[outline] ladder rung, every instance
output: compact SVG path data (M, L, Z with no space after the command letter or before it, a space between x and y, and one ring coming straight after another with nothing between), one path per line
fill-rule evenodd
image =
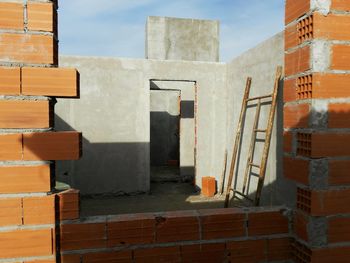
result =
M235 191L234 193L239 195L251 201L254 201L246 195L238 191Z
M259 177L261 176L259 174L255 173L251 173L252 176L260 178Z
M260 99L270 98L274 95L273 94L269 94L269 95L262 96L250 98L247 99L247 101L259 100Z
M261 132L262 133L267 132L267 130L257 129L253 130L256 132Z
M252 163L249 163L249 165L257 168L260 168L260 166Z

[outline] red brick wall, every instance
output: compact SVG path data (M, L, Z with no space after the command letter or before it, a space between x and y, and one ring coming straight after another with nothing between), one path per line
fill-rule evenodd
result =
M288 211L282 208L260 209L242 209L230 208L228 209L218 209L139 214L94 217L77 220L68 220L61 223L60 235L61 257L63 263L98 262L261 262L280 261L290 259L291 255L290 251L291 243L289 232L289 226Z
M309 0L298 1L294 0L286 0L285 61L284 116L284 176L298 183L296 211L294 217L294 233L296 237L296 242L293 246L294 261L299 262L348 262L350 258L350 238L348 234L350 190L349 170L350 166L350 124L349 119L350 111L350 30L350 0L313 1Z
M79 97L79 73L74 69L63 69L57 68L58 49L57 44L57 4L51 1L30 1L1 1L0 6L0 159L0 262L18 262L25 263L34 262L49 263L56 262L56 224L59 219L56 215L57 205L53 187L54 177L54 160L79 159L81 152L81 134L77 132L53 132L54 110L54 97ZM64 202L61 194L61 218L77 218L77 211L70 208L72 202Z

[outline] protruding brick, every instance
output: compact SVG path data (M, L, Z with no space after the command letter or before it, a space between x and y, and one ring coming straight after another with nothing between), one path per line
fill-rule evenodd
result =
M21 62L25 63L46 64L57 64L57 42L52 36L46 35L15 34L7 33L0 33L0 62Z
M50 256L54 254L53 245L53 229L42 229L38 230L17 230L9 232L0 232L0 258L21 258L25 257L46 256Z
M0 193L6 194L15 193L21 193L44 192L49 192L51 189L51 184L50 175L51 173L49 165L42 165L38 166L4 166L0 167Z
M40 3L28 2L27 7L28 24L27 26L29 30L34 30L52 32L54 31L55 17L54 12L56 12L54 9L54 4L52 3Z
M202 185L201 194L207 197L213 197L215 195L216 191L216 181L214 177L210 177L208 176L206 177L202 177Z
M22 3L7 3L3 2L1 3L0 4L0 29L14 29L23 30L24 28L24 7Z
M4 199L0 199L0 227L8 226L13 225L22 225L22 203L21 198L8 198Z
M0 160L21 160L22 158L22 134L2 134L4 135L0 135Z
M29 133L23 134L23 159L26 160L76 160L80 158L81 154L81 133L75 132L47 132L43 133Z
M55 196L53 195L43 197L27 197L23 198L23 221L25 225L30 225L51 224L55 224Z
M74 189L70 189L65 191L64 191L57 194L59 201L59 212L60 220L68 220L79 219L79 211L80 213L79 202L79 190Z
M307 128L309 125L310 105L307 103L303 103L305 104L290 105L286 105L285 104L283 114L284 112L284 127L287 128Z
M20 68L18 67L8 68L10 67L0 67L0 95L19 95L21 91L21 83Z
M8 100L0 100L0 127L3 128L50 128L53 124L53 119L52 108L49 101L40 101Z
M289 157L285 156L283 160L283 171L284 177L297 182L305 185L309 185L309 161L302 159Z
M22 68L22 93L25 95L40 95L60 97L79 97L79 74L76 69L60 68L27 68Z

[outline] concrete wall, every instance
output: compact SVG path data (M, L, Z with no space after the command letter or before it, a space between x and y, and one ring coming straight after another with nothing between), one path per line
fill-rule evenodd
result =
M219 63L163 61L136 59L103 58L91 57L68 57L62 56L59 64L64 67L75 67L80 71L81 83L81 100L64 101L59 99L56 108L56 130L71 129L84 131L83 154L82 159L76 162L67 162L58 164L58 178L81 190L82 194L112 193L148 191L150 182L149 168L150 116L150 79L175 80L193 80L198 82L198 129L197 182L200 187L201 176L211 176L220 177L226 140L226 65Z
M232 147L241 108L242 99L246 84L246 79L248 76L252 77L252 85L250 95L252 97L271 94L273 89L276 67L284 64L284 36L282 32L267 40L256 47L246 52L233 60L228 64L227 71L227 90L228 102L227 106L228 110L227 119L227 138L229 154L229 158L231 158ZM262 203L267 205L281 203L294 204L295 188L291 182L285 180L282 175L282 168L283 150L282 146L283 130L283 86L282 81L279 88L278 104L271 144L265 181L265 186L263 190ZM242 153L239 160L238 179L236 183L239 188L243 185L242 179L246 166L247 155L250 142L256 107L249 107L247 112L242 147ZM262 107L261 116L259 124L259 128L266 130L270 104ZM255 155L254 163L260 164L262 148L264 142L258 142ZM252 177L251 184L250 193L254 193L256 189L257 178ZM259 134L258 138L264 139L264 134ZM258 171L256 168L252 170ZM250 105L255 105L251 102Z
M207 20L187 19L163 17L148 17L146 27L146 58L150 59L169 60L207 61L218 62L219 60L219 21Z

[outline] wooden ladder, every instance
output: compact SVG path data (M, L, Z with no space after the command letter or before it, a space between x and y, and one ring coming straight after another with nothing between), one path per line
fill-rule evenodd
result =
M282 75L282 67L278 66L276 72L273 93L268 95L250 98L249 97L252 79L249 76L247 79L245 91L242 103L241 111L236 134L231 163L225 201L225 207L227 208L229 204L231 191L233 191L233 199L239 196L244 198L251 202L256 206L259 206L263 186L265 177L269 152L272 133L275 114L277 103L277 99L279 83ZM238 150L242 140L242 136L243 124L247 109L248 103L253 101L257 101L257 105L255 115L248 155L243 181L242 192L232 188L232 183L234 175ZM270 111L266 129L258 129L260 113L261 112L262 100L272 98ZM253 164L257 133L265 133L265 141L260 164ZM254 199L250 198L248 192L249 190L247 186L251 175L258 177L257 187ZM259 173L252 173L252 167L259 169Z

